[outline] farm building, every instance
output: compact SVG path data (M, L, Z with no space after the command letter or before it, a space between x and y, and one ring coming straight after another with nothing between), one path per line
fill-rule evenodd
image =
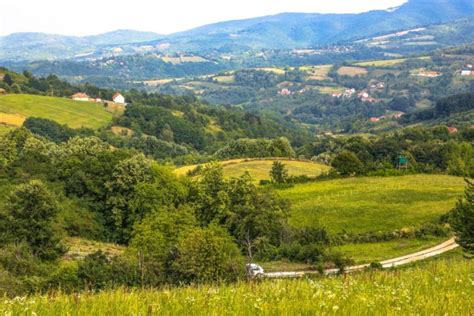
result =
M89 101L90 97L87 94L83 93L77 93L73 95L72 94L72 99L76 101Z
M117 93L114 94L112 99L113 101L113 102L121 104L125 104L125 99L121 94L117 92Z

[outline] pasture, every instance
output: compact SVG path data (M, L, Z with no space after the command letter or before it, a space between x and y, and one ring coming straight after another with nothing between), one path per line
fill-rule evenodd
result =
M330 169L328 166L307 161L302 161L279 159L237 159L219 162L222 165L225 178L242 176L247 170L256 182L265 179L270 179L269 173L272 167L273 162L277 160L282 162L288 170L289 175L297 176L300 175L306 175L311 177L315 177ZM186 175L191 170L192 170L198 166L194 165L192 166L188 166L176 169L175 172L179 175Z
M337 276L325 278L274 280L265 280L261 282L241 282L233 284L192 286L157 289L132 289L122 288L97 292L85 292L80 294L52 293L12 299L4 297L0 301L0 312L6 315L21 315L25 314L44 315L207 315L354 315L471 315L474 308L474 288L473 283L474 261L464 259L457 257L436 260L393 271L367 271L351 275Z
M351 76L349 77L361 76L365 75L369 72L364 68L360 67L342 66L337 71L338 74L342 76Z
M443 175L411 175L398 177L378 177L352 178L318 182L297 185L292 188L280 191L281 196L289 200L292 206L290 218L290 224L297 227L314 226L326 227L330 233L340 233L344 231L352 233L362 233L382 231L392 231L408 227L416 227L425 223L437 221L439 217L452 209L457 199L463 192L465 184L463 178Z
M332 65L323 65L319 66L306 66L300 67L300 70L306 72L307 74L306 80L317 80L315 81L327 80L329 79L328 74L332 67Z
M53 120L61 124L66 124L70 127L74 128L85 127L96 129L106 125L112 120L112 114L106 111L102 105L95 103L74 101L70 99L64 98L16 94L0 97L0 123L4 120L8 120L13 125L20 125L20 117L39 117Z

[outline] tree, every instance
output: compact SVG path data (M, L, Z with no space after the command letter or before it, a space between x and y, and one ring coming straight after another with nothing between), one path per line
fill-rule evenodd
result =
M183 205L177 208L171 206L159 208L145 216L141 222L135 225L128 253L137 258L139 262L139 266L141 283L155 285L158 283L167 281L166 278L170 274L168 270L169 264L174 258L179 235L185 235L198 225L194 215L194 209L188 205Z
M10 74L9 75L8 73L4 75L3 80L7 85L11 86L14 82Z
M207 228L196 228L190 232L185 234L181 234L177 247L177 258L173 263L173 267L180 281L195 282L200 283L217 281L236 280L241 273L243 266L243 261L237 246L226 231L216 226L211 226Z
M457 241L464 250L470 255L474 255L474 182L466 179L467 186L464 197L459 199L455 208L452 212L450 217L451 219L451 224L456 235Z
M273 182L278 183L283 183L287 182L288 176L288 170L287 170L285 165L279 161L274 161L272 165L272 168L270 172L270 176Z
M119 162L112 172L112 179L105 184L107 191L107 199L106 203L109 211L109 223L114 232L114 236L118 242L127 243L130 237L131 229L136 219L136 212L137 210L131 202L136 198L138 184L152 183L154 178L154 174L151 161L141 154Z
M276 195L270 190L257 188L253 183L252 177L247 173L238 178L234 178L229 181L227 192L229 199L229 211L222 222L227 227L229 232L236 238L237 242L241 248L248 256L251 259L254 254L258 256L267 249L280 244L284 225L288 216L287 212L288 206L287 202Z
M1 222L7 241L16 242L26 242L31 248L34 255L46 260L51 260L56 258L61 255L64 251L52 226L53 221L58 212L58 208L55 198L43 183L38 180L33 180L28 183L17 186L9 196L6 205L7 214L2 215Z
M165 141L170 142L174 142L174 134L169 124L165 124L160 133L160 138Z
M349 151L345 151L336 156L333 161L332 165L340 174L344 176L348 176L362 173L363 169L363 164L355 154Z
M199 181L196 183L193 191L191 200L196 204L196 216L203 226L205 226L216 220L222 222L222 219L225 218L228 211L229 204L227 190L227 184L223 177L223 168L215 162L205 167L202 172Z

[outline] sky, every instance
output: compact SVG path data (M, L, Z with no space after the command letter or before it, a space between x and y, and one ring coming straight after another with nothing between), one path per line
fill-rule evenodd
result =
M167 34L182 31L206 24L228 20L248 18L287 12L330 13L358 13L378 9L383 9L398 6L407 0L253 0L167 0L81 0L77 1L65 0L13 0L0 4L0 35L6 35L17 32L40 32L56 34L84 36L122 29L129 29Z

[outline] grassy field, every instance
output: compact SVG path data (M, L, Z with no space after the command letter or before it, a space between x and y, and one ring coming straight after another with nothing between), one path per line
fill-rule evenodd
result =
M337 71L338 74L342 76L349 76L353 77L358 76L365 75L369 72L364 68L360 67L356 67L342 66L344 67L340 67Z
M352 178L297 185L293 188L280 191L281 195L291 201L292 209L290 224L297 226L312 226L319 225L325 227L332 233L339 233L345 231L355 233L361 233L377 231L390 231L410 227L437 220L439 216L449 211L455 204L457 197L462 195L465 184L463 178L440 175L413 175L400 177L380 177Z
M306 80L325 80L329 79L328 74L332 67L332 65L323 65L319 66L306 66L300 67L300 71L305 71L307 74Z
M0 300L0 313L7 315L337 315L472 315L474 308L474 261L457 258L433 261L401 270L389 271L368 271L352 275L308 279L288 280L267 280L260 282L247 282L218 286L184 287L178 288L133 290L124 288L97 293L65 294L51 294L12 299L4 298Z
M102 105L96 103L75 101L65 98L47 97L43 96L25 95L13 95L0 96L0 123L4 123L14 125L20 125L19 116L24 118L32 116L45 118L53 120L61 124L66 124L72 128L87 127L95 129L103 126L110 122L113 115L105 110ZM2 122L7 120L10 122Z
M263 179L269 179L269 173L275 160L276 159L260 160L255 160L235 159L237 160L232 160L220 162L223 167L225 177L237 177L242 175L247 171L251 174L255 181L259 181ZM305 161L297 161L278 159L278 160L283 162L286 166L290 175L305 175L314 177L319 175L323 172L328 171L329 167L324 165ZM185 175L190 170L194 169L196 165L188 166L176 169L176 173L180 175Z
M334 251L339 252L345 256L354 260L356 264L360 264L386 260L402 256L420 251L437 245L447 240L447 238L432 238L428 239L401 239L384 242L372 243L348 244L332 248Z

